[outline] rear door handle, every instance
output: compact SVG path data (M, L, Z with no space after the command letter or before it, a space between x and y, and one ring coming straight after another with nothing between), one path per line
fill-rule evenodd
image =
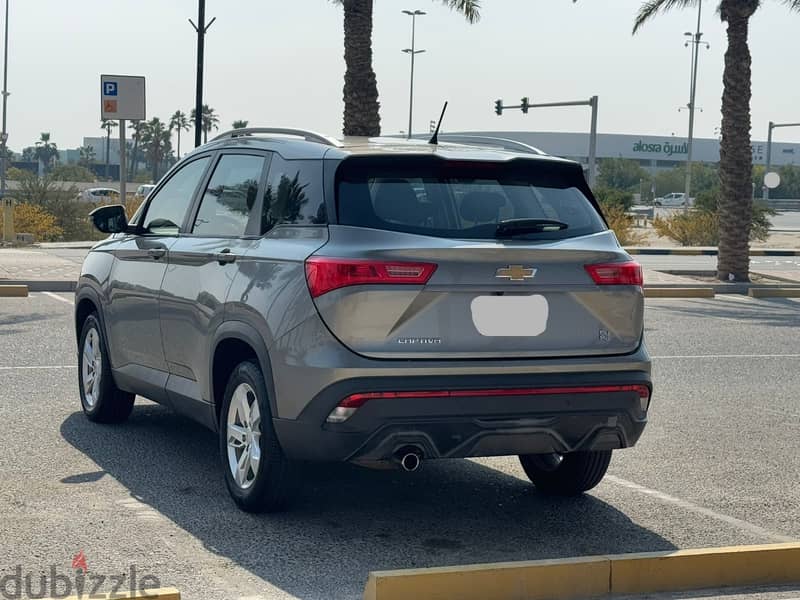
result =
M230 249L227 248L218 253L214 255L215 260L221 265L229 264L236 261L237 255L231 253Z
M164 257L166 253L166 248L151 248L147 250L147 254L155 260L159 260L159 259Z

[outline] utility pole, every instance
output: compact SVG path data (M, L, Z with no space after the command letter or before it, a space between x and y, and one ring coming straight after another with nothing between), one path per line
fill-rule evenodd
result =
M412 134L413 106L413 96L414 74L415 58L416 54L424 53L426 50L416 50L415 43L415 21L417 16L421 16L426 14L424 11L418 10L411 11L403 9L403 13L412 17L412 29L411 48L402 49L404 53L410 54L411 60L410 86L409 99L409 117L407 133L407 138L411 140Z
M120 169L119 173L120 181L120 197L122 205L127 208L127 200L126 177L127 173L126 152L126 120L121 118L119 122L120 136L120 150L119 154L120 160Z
M195 120L195 147L200 146L202 141L202 133L203 117L202 113L203 103L203 82L204 60L204 41L205 35L210 27L216 19L216 17L211 20L207 25L205 22L205 0L198 0L198 24L195 24L190 18L189 21L197 33L197 62L196 85Z
M686 45L692 44L692 61L690 85L690 98L688 107L689 111L689 125L687 149L687 168L685 178L685 209L688 213L691 188L693 153L693 144L694 126L699 55L702 35L700 31L702 10L702 0L698 0L697 28L695 34L688 32L684 34L692 38ZM710 45L706 43L708 49Z
M6 198L7 151L7 142L8 138L7 127L7 99L9 94L7 90L8 48L9 14L9 0L6 0L5 7L4 63L3 74L3 87L2 94L3 98L2 109L2 131L0 134L0 151L2 154L0 161L0 202L3 206L4 214L3 240L7 241L13 241L14 236L13 217L13 207L12 200Z
M768 128L767 153L766 160L765 175L770 172L772 160L772 150L773 130L777 128L794 127L800 127L800 123L775 123L770 120ZM762 195L763 200L769 200L769 188L764 183Z
M556 107L589 106L591 110L590 134L588 155L589 179L589 186L595 186L597 175L597 166L596 156L597 152L598 122L598 113L599 97L595 95L586 100L535 104L531 104L528 97L523 97L520 105L504 105L502 99L495 100L495 112L498 116L502 115L504 110L517 109L521 109L523 113L527 114L530 108L547 108Z

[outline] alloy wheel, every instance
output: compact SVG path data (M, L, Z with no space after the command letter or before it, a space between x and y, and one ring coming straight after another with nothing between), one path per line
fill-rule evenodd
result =
M227 421L227 452L230 471L237 486L242 489L246 489L253 485L256 479L261 458L260 429L261 419L257 396L252 387L246 383L242 383L237 386L232 395L228 410Z
M100 338L97 329L93 328L87 332L84 341L81 364L82 372L82 379L84 395L84 400L88 408L92 409L98 402L100 390L100 380L102 373L102 351L100 345Z

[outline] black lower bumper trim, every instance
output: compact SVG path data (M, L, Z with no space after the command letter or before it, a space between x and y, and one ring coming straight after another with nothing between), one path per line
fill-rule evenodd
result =
M475 388L474 378L443 382L441 378L387 381L383 378L379 380L357 380L341 382L323 391L297 420L274 419L274 425L283 449L290 458L306 460L371 462L391 459L399 449L407 446L418 447L425 458L452 458L614 449L634 446L646 425L646 413L636 392L621 392L525 396L521 397L418 398L370 400L343 424L327 424L324 419L347 394L395 389L442 389ZM649 373L637 372L594 373L563 376L517 376L498 378L480 378L481 387L528 387L566 385L650 384Z

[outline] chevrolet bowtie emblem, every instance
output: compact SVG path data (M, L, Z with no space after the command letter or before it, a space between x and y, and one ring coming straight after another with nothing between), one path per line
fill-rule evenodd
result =
M532 279L536 273L536 269L531 268L520 265L510 265L507 267L503 267L496 270L496 277L499 278L508 279L512 281L523 281L527 279Z

